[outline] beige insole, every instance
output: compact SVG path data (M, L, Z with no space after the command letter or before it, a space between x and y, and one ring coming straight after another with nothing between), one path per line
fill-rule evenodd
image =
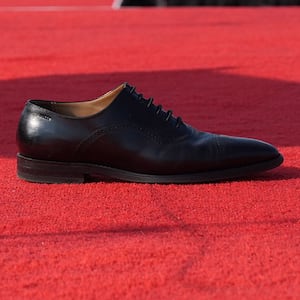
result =
M83 102L60 103L55 103L55 110L59 113L71 116L78 117L87 117L93 115L102 111L109 106L123 89L124 88L124 84L122 84L122 85L98 98L97 99Z

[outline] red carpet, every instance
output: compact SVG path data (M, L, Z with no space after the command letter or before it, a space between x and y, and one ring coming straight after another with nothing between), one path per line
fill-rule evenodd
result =
M300 298L300 116L300 10L295 8L252 8L141 9L109 10L105 1L48 1L49 5L67 5L74 9L61 9L57 6L48 11L38 7L40 1L27 1L28 8L16 9L23 1L1 1L0 14L0 75L1 127L0 144L0 202L0 299L296 299ZM285 157L284 165L278 169L243 180L214 184L190 185L160 185L113 183L94 183L66 185L30 184L16 178L15 133L18 117L27 98L74 100L93 98L125 81L136 85L147 97L154 96L156 105L160 103L199 129L229 134L260 138L276 145ZM85 8L89 5L98 7L94 12Z

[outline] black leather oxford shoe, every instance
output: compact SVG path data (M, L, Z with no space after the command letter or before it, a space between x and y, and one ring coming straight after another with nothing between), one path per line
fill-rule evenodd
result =
M189 183L219 181L244 176L254 172L262 171L278 167L284 159L273 146L264 142L252 139L219 135L198 131L172 115L171 111L164 111L160 105L154 106L152 97L147 100L132 87L127 84L123 84L114 90L95 100L71 103L37 100L28 101L21 116L17 132L17 140L19 151L17 158L17 172L19 177L29 181L52 183L75 182L83 182L88 178L97 178L101 180L114 180L155 183Z

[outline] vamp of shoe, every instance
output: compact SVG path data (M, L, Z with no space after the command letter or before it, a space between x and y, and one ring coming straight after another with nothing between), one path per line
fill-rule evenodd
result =
M41 100L31 100L27 102L21 116L17 131L17 140L19 151L17 155L17 173L20 178L34 182L56 183L81 182L93 180L105 180L156 183L196 183L226 180L245 176L256 172L265 171L279 166L283 162L283 157L274 146L259 140L221 135L199 131L182 121L181 117L174 117L172 111L164 111L160 105L155 105L152 98L146 99L136 92L135 88L125 83L97 99L89 101L75 102L61 102Z

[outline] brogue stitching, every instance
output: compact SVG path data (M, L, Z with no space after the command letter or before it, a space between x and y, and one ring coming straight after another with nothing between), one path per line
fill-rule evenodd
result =
M165 137L161 137L154 134L150 131L142 127L140 127L136 125L127 123L120 124L100 129L97 129L93 132L87 137L82 140L81 141L76 148L74 152L74 154L75 154L82 151L97 140L99 138L115 130L121 129L124 128L130 128L135 129L142 133L145 137L150 139L158 144L169 143L173 142L176 138Z

